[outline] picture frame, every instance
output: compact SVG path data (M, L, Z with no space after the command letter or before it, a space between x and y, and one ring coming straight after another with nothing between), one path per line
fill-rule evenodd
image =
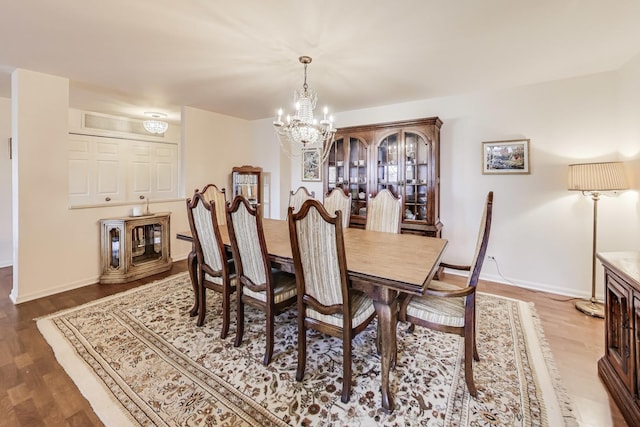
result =
M530 174L529 139L515 139L513 140L490 141L482 142L482 174Z
M321 181L322 178L321 173L322 167L321 156L321 152L319 148L313 148L311 149L306 149L302 150L302 181Z

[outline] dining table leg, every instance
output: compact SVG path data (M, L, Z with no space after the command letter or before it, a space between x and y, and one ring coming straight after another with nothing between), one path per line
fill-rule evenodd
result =
M194 293L194 304L189 313L190 317L194 317L198 314L199 302L199 295L197 283L197 257L195 247L195 245L192 245L192 249L188 256L187 263L188 270L191 281L192 286Z
M381 381L382 409L387 413L393 412L394 408L394 400L390 388L390 371L396 351L397 302L397 298L393 297L391 301L378 300L374 300L374 304L380 325L381 339Z
M398 301L399 292L395 290L382 286L378 285L366 280L352 279L352 287L365 293L373 300L379 324L378 330L380 334L379 338L381 354L381 380L382 410L386 413L392 413L395 407L393 396L390 390L390 374L391 366L395 363L397 340L396 334Z

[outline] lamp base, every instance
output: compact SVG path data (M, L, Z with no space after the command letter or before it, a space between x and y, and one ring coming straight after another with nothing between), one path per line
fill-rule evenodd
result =
M590 300L583 300L575 302L576 309L586 314L591 316L600 318L604 318L604 305L600 303Z

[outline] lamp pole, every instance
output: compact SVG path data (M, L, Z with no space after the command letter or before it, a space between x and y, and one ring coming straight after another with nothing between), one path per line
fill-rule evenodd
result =
M576 308L580 311L594 317L604 318L604 305L598 302L596 298L596 259L597 237L597 208L600 194L597 191L591 192L593 203L593 228L592 251L592 292L590 300L582 300L575 303Z

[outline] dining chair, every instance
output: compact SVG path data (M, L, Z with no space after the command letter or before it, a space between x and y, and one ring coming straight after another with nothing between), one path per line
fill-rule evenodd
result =
M196 188L195 193L199 192L203 194L206 200L210 202L215 200L216 215L219 225L226 225L226 193L224 188L220 189L214 184L207 184L201 191Z
M197 297L198 315L197 326L203 326L206 312L206 288L222 293L222 312L223 322L221 334L221 338L225 339L229 329L230 317L230 296L237 288L237 280L233 272L233 259L228 259L224 244L221 237L217 215L216 201L208 202L203 193L195 193L192 199L186 200L189 224L193 238L197 262Z
M227 225L238 279L237 300L237 330L234 346L238 347L242 343L244 328L244 305L246 304L266 312L266 346L263 364L268 366L273 355L274 339L275 316L294 304L296 300L296 284L294 275L271 268L271 264L266 245L259 205L254 208L244 196L238 195L227 209Z
M387 189L383 189L374 196L369 198L367 212L365 229L371 231L377 231L395 233L400 233L401 219L402 201L400 197L395 197L391 191Z
M347 265L343 238L342 211L338 211L336 216L329 214L318 200L306 200L296 214L293 207L288 208L288 221L297 287L298 332L298 362L296 374L296 381L302 381L306 365L306 329L310 328L329 335L341 338L343 342L343 383L341 400L345 403L349 401L352 371L352 339L359 333L374 319L376 312L371 298L358 291L351 289L347 271Z
M347 196L343 190L339 188L335 188L325 195L323 203L324 207L329 213L333 214L338 210L342 212L342 224L343 228L348 228L350 220L352 198L351 193Z
M473 376L473 359L480 361L476 343L476 287L486 253L492 221L493 191L487 194L474 255L471 265L461 266L444 263L440 263L441 267L469 272L466 287L461 287L439 280L431 280L423 296L407 296L400 305L399 320L412 323L410 330L412 331L415 325L419 325L442 332L458 334L464 338L465 379L469 391L472 396L477 397L477 391Z
M315 192L313 191L309 192L307 188L303 186L299 186L295 191L291 190L289 197L289 202L288 206L294 208L294 212L297 212L301 206L306 200L315 198Z

